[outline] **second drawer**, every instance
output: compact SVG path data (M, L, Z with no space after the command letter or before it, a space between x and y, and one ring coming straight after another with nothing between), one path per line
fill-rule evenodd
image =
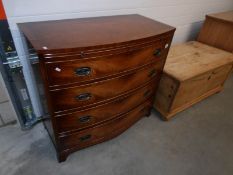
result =
M82 129L101 122L111 119L132 109L153 95L154 90L156 87L156 82L152 81L144 87L124 97L122 97L106 104L101 105L93 108L68 114L62 115L55 117L55 119L58 125L58 132L61 133L69 131L73 131Z

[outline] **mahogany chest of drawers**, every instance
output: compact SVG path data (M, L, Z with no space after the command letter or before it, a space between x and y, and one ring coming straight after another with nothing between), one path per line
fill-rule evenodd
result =
M53 141L56 148L59 162L64 161L71 152L99 143L112 138L118 135L124 131L145 115L149 115L151 109L156 88L158 84L172 39L175 29L173 27L160 23L139 15L124 15L116 16L52 21L27 23L19 24L19 27L32 47L38 55L39 59L40 70L42 78L48 106L49 117L45 117L44 122L46 128Z

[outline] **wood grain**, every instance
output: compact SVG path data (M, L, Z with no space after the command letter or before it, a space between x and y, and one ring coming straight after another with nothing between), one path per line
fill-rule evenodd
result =
M214 94L221 92L223 88L222 86L219 86L215 88L210 90L211 91L205 92L203 95L199 96L195 97L197 98L191 99L186 103L173 110L168 111L164 110L158 106L154 105L155 108L160 112L162 119L166 120L164 121L169 121L171 119L177 114L190 107L201 101Z
M110 139L120 134L132 125L143 116L149 116L152 107L152 103L161 75L171 43L175 28L169 26L138 15L124 15L118 16L52 21L19 24L19 28L21 29L30 44L39 56L39 63L45 91L49 114L43 117L45 126L54 143L57 152L58 162L65 161L68 155L75 151Z
M232 23L233 25L233 11L226 11L228 12L223 12L211 14L206 15L209 17L214 18L217 20L218 20L228 23Z
M55 113L65 112L69 110L78 109L85 107L90 107L116 98L122 95L143 85L147 82L155 78L160 76L162 71L163 61L161 61L160 64L153 64L146 67L136 72L124 75L110 79L80 86L76 87L71 87L64 89L55 90L50 92L52 101L53 108ZM86 93L90 94L90 98L85 100L78 100L77 97L81 95Z
M190 100L198 97L213 89L222 85L226 79L229 73L232 68L232 65L224 65L226 66L218 67L212 71L209 71L199 76L191 78L191 79L185 81L180 83L179 89L174 100L173 99L173 104L170 110L173 110L184 104L189 102Z
M85 110L77 111L70 113L62 115L58 115L57 114L56 119L58 126L58 132L62 134L64 133L77 131L80 130L100 124L102 122L112 119L117 116L121 114L125 113L147 100L153 93L154 95L154 90L157 83L156 81L152 81L144 87L141 88L127 95L105 104L93 107ZM79 120L83 118L85 117L88 119L84 120Z
M174 32L175 28L142 16L134 14L134 15L109 16L105 17L84 18L80 19L73 19L53 21L35 22L20 24L18 23L19 27L30 41L32 45L37 51L39 53L60 53L77 51L84 50L91 50L103 47L110 46L117 46L121 44L125 44L131 42L148 38L147 40L155 38L162 34L169 33L172 29ZM46 47L46 49L42 48Z
M154 106L162 115L165 120L169 120L171 118L176 114L181 111L187 108L203 99L220 91L223 87L225 81L232 69L233 61L233 54L222 50L193 41L187 43L176 45L172 48L169 54L159 86L154 104Z
M80 147L78 148L86 147L86 145L92 145L104 141L107 136L107 138L112 135L116 135L116 133L121 133L142 117L146 115L148 111L152 104L152 100L149 101L144 103L132 110L125 114L107 122L96 127L84 130L71 135L68 135L60 137L60 142L62 142L62 148L65 149L69 149L73 147Z
M196 41L192 41L186 43L174 45L171 49L170 51L165 65L164 72L169 75L180 81L183 81L204 73L207 71L215 69L217 67L232 63L233 58L233 54L230 53L210 46Z
M233 11L228 11L230 12L226 12L215 14L211 14L206 16L206 19L201 30L197 39L197 41L216 47L233 53Z
M158 111L170 111L170 108L172 104L173 100L175 97L177 91L179 87L179 81L178 81L164 73L161 78L155 98L154 105L155 107L156 105L156 109L161 109Z
M56 86L64 84L71 84L77 82L82 83L87 83L91 81L97 81L98 79L105 78L108 76L120 74L130 70L139 68L144 65L149 63L158 61L164 57L163 50L164 52L164 46L160 43L155 43L155 45L151 45L144 47L139 48L135 50L128 50L125 52L113 55L96 57L88 59L75 60L69 61L54 62L46 64L47 73L49 76L49 80L50 86ZM88 75L80 76L75 72L76 69L89 68L90 72ZM158 56L153 54L158 50L162 53Z

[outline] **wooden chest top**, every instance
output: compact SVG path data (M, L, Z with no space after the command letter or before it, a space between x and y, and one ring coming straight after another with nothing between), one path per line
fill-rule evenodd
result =
M212 70L216 68L233 62L233 54L230 53L195 41L193 41L183 44L179 44L174 46L170 49L164 69L164 72L173 77L181 81L183 81L201 74L206 72L208 70Z
M212 14L208 14L207 17L212 18L216 20L220 20L224 22L232 23L233 25L233 11L230 11L226 12Z
M90 50L108 46L116 46L121 44L125 44L129 43L133 41L141 40L147 38L152 39L161 35L175 30L175 28L142 16L134 14L135 15L127 15L115 16L73 19L53 21L38 22L34 22L26 23L19 24L19 27L24 34L28 39L37 53L43 53L67 52L81 50Z
M197 41L204 43L208 45L216 47L224 50L229 52L233 52L233 11L229 11L227 12L218 13L214 14L210 14L206 15L206 18L204 23L202 27L198 36Z

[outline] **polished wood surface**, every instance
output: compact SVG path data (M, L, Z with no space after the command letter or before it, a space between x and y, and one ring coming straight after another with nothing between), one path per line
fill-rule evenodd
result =
M231 52L233 52L233 11L228 11L230 12L224 12L215 14L211 14L207 15L205 21L197 39L198 41L215 47Z
M177 90L179 86L178 80L177 82L174 78L172 78L168 75L164 73L162 76L161 81L160 79L159 87L157 91L155 100L154 105L155 107L156 105L156 109L161 109L160 112L163 111L170 111L170 108L172 104L174 98L176 94Z
M170 50L164 70L155 99L154 106L162 115L164 119L168 120L174 116L174 115L183 110L211 95L222 90L225 81L232 69L233 63L233 54L195 41L177 45L176 45Z
M113 55L102 56L85 59L75 59L75 57L70 61L61 61L49 63L46 64L46 68L49 75L49 80L50 86L57 86L63 84L71 84L77 82L81 83L82 82L95 81L102 78L107 78L105 77L110 76L124 73L124 72L139 68L143 65L158 61L165 55L162 51L164 47L164 43L156 43L156 45L151 45L138 48L129 49L122 53L118 53ZM79 72L76 71L81 70L86 68L90 70L84 75L78 75Z
M133 15L110 16L104 17L85 18L79 19L72 19L55 21L35 22L29 23L19 24L19 27L30 41L32 45L37 51L39 53L50 53L74 51L82 49L83 50L91 50L94 48L99 48L109 46L116 46L120 44L124 44L129 42L143 39L148 38L157 38L160 34L170 33L171 30L176 30L172 27L145 17L135 14Z
M191 99L194 99L208 92L217 87L222 86L222 85L226 79L229 73L232 68L232 64L230 65L225 65L221 67L215 69L205 73L205 74L192 78L191 79L184 82L180 85L179 90L176 94L176 98L174 99L172 107L169 109L173 110L181 106L186 103Z
M132 110L127 113L115 118L114 119L92 128L86 129L71 135L62 136L59 138L62 143L62 149L68 149L76 146L81 148L91 144L92 145L97 143L103 140L110 135L117 133L120 133L125 130L134 123L144 116L147 115L148 111L151 106L152 100L149 101L144 103Z
M102 122L109 120L116 117L116 115L123 114L127 112L129 110L142 103L146 100L153 94L154 94L154 90L157 85L154 81L151 81L145 86L131 93L126 94L126 95L109 102L110 103L105 103L101 105L97 105L91 108L82 110L80 111L74 111L76 112L60 115L56 115L56 121L58 125L58 132L62 134L62 133L67 132L72 132L77 130L81 130L88 127L95 125L97 125Z
M118 97L124 94L141 86L152 79L156 76L160 77L164 62L159 62L163 64L153 64L146 67L134 73L119 76L112 79L109 79L91 84L82 85L81 87L76 87L74 86L66 89L56 90L50 92L52 101L53 108L56 113L69 110L76 108L81 108L87 106L91 106L105 102ZM80 96L84 94L88 94L88 98L78 99L79 95Z
M127 129L143 116L148 116L152 107L153 100L161 75L171 43L175 29L169 26L138 15L124 15L119 16L92 18L42 22L20 24L19 26L27 39L29 44L33 46L39 57L39 62L50 116L44 117L44 123L55 145L57 152L58 162L65 161L68 155L75 151L110 139L118 135Z
M223 21L224 22L233 24L233 11L226 11L228 12L223 12L211 14L206 15L209 17L214 18L217 20Z
M204 73L209 70L215 69L217 65L218 66L222 66L226 64L228 64L232 62L233 55L230 53L220 49L215 48L205 44L196 41L192 41L183 44L179 44L172 47L169 53L169 56L166 62L166 64L164 70L165 73L172 76L180 81L183 81Z

